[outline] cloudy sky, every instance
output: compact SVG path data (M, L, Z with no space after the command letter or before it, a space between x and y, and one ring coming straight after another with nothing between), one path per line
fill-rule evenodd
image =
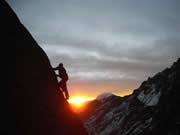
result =
M129 93L136 88L138 88L141 82L172 64L180 55L180 0L7 0L10 5L14 10L22 22L47 54L51 62L52 66L56 66L59 62L63 62L69 74L70 78L68 85L69 91L71 96L83 95L84 96L94 97L104 92L111 92L115 94L122 95Z

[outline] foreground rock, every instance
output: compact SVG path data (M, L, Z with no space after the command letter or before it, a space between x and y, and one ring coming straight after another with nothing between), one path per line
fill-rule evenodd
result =
M0 0L0 15L1 19L0 24L0 28L1 46L4 46L1 53L5 56L1 58L4 60L0 63L4 68L2 71L6 74L0 79L6 82L1 84L1 98L0 133L2 135L10 134L15 135L81 135L86 135L86 132L82 124L75 114L70 111L68 104L61 93L58 93L58 85L56 77L54 71L53 71L47 56L44 51L40 48L29 32L26 29L20 22L15 14L7 4L4 0Z

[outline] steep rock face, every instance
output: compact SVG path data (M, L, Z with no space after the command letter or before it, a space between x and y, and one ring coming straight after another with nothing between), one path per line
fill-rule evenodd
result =
M35 135L72 135L70 134L86 135L86 132L82 124L75 114L70 111L69 105L63 97L62 93L58 93L58 85L57 80L55 74L45 53L38 45L31 35L26 29L20 22L15 14L5 1L1 0L0 3L0 15L1 19L0 24L0 29L1 45L4 46L3 50L5 53L3 59L4 61L0 64L3 64L3 70L5 74L2 78L5 83L2 83L3 90L1 90L1 104L0 127L0 134Z
M161 134L166 135L180 135L180 113L179 109L180 101L179 95L180 77L180 58L178 61L174 63L171 67L164 70L153 77L148 79L147 81L144 81L138 89L134 90L133 94L125 97L111 96L99 101L100 100L92 101L101 103L96 104L94 108L97 108L93 112L91 111L85 119L82 117L84 124L88 131L90 135L140 135L138 134L145 135L157 135ZM88 113L87 111L83 113Z

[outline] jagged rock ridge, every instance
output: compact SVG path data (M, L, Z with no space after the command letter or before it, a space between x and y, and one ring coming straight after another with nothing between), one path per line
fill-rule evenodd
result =
M1 19L0 24L0 30L1 44L3 47L4 57L2 57L4 61L1 63L5 74L2 78L5 83L1 83L1 98L0 133L2 135L10 134L17 135L70 135L75 134L82 135L86 135L86 132L81 122L72 111L70 111L69 105L63 97L62 93L58 93L58 86L57 79L47 56L24 26L20 22L16 15L5 1L1 0L0 3L0 15Z
M180 81L180 58L178 61L173 64L170 69L168 68L145 81L144 81L138 89L134 90L133 94L125 97L120 97L112 95L107 97L102 100L96 100L90 103L88 108L96 108L95 110L87 111L79 115L84 122L84 124L88 131L90 135L157 135L161 134L166 135L180 135L180 113L179 109L180 101L179 95Z

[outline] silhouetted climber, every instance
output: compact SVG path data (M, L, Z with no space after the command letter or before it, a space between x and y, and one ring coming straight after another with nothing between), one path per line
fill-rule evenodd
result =
M55 68L52 69L57 70L58 70L58 75L57 76L61 78L61 81L59 83L59 87L63 90L61 91L65 92L65 96L68 101L69 97L69 94L67 88L66 82L68 81L68 76L66 71L65 68L64 68L62 63L61 63Z

